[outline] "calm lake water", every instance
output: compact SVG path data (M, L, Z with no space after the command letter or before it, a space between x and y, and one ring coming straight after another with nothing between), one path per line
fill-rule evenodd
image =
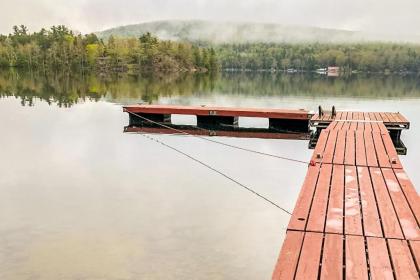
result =
M122 112L121 105L140 102L171 104L238 106L316 109L319 104L328 107L334 105L340 110L400 111L412 122L411 129L402 133L409 155L401 157L405 168L418 190L420 186L418 167L420 156L420 80L415 77L386 77L382 76L337 78L259 74L225 74L214 77L205 76L96 78L77 75L71 78L61 75L41 76L33 74L2 72L0 76L0 171L0 279L62 279L269 279L280 250L289 216L194 162L140 135L123 133L124 126L128 124L128 115ZM306 172L304 165L229 149L187 136L154 135L154 137L178 148L214 166L272 199L285 208L292 210ZM227 138L213 138L220 141L265 152L307 160L312 152L307 149L307 141ZM267 125L263 120L240 119L240 125ZM176 121L194 121L179 116Z

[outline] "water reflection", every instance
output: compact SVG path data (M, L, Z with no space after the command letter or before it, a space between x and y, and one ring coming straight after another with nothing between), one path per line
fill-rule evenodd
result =
M359 77L332 79L324 77L259 74L223 74L219 76L107 77L50 75L46 77L33 73L4 72L0 74L0 125L2 129L0 165L0 279L198 279L269 279L280 248L289 217L279 212L194 163L143 137L122 131L129 121L119 103L149 102L179 104L213 104L231 106L298 108L314 109L321 103L328 107L335 105L338 109L375 111L400 111L412 122L411 128L401 136L410 150L409 155L400 158L415 187L420 188L420 174L418 170L420 127L420 86L415 77ZM293 208L308 167L206 143L193 137L160 134L153 137L199 158L271 198L289 210ZM309 159L312 152L307 149L307 141L224 137L219 140L232 145L303 160Z
M309 133L280 132L272 129L246 128L226 129L221 130L213 129L210 130L197 128L196 126L184 125L169 125L176 130L172 130L164 127L153 125L150 126L146 125L141 126L124 126L124 132L129 133L139 133L162 134L196 135L199 136L211 136L245 138L274 139L284 139L307 140L309 139Z
M355 75L348 77L332 78L315 75L291 75L264 73L225 73L214 75L201 74L197 75L166 75L149 77L145 76L108 76L84 75L75 73L69 74L54 73L46 76L39 73L10 71L2 71L0 75L0 97L15 96L21 100L22 105L33 106L35 98L50 104L54 103L61 107L68 107L87 100L96 101L103 99L111 102L124 103L132 102L132 100L152 103L163 97L219 94L224 95L261 96L293 96L310 97L315 95L319 97L351 97L375 99L400 98L415 98L420 97L420 79L415 76L367 76Z

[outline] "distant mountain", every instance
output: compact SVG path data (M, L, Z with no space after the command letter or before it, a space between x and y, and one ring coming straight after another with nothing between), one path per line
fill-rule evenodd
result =
M190 20L186 21L178 20L169 20L165 21L158 21L122 26L95 33L101 38L107 39L111 35L122 37L138 37L147 32L151 33L162 39L176 40L197 42L198 41L203 41L215 43L264 42L287 42L291 43L302 42L321 42L328 43L351 42L374 41L394 41L403 42L420 43L420 36L412 36L398 37L386 35L371 34L354 31L313 27L297 26L275 24L261 23L216 22L200 20Z

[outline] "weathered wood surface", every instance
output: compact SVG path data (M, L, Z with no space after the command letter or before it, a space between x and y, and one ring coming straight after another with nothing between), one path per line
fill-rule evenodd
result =
M222 107L204 106L192 106L170 105L129 105L123 107L124 112L140 113L147 114L178 114L204 116L221 116L244 117L256 117L278 119L303 120L308 120L313 116L307 110L301 109L292 109L248 108Z
M314 114L309 122L313 125L317 124L320 125L327 125L333 122L338 121L336 122L345 121L358 122L359 127L365 125L370 126L376 123L383 123L387 126L398 128L402 128L409 129L410 123L401 113L379 112L362 112L342 111L338 111L335 116L328 112L327 112L322 115ZM351 127L355 127L354 123Z
M401 164L384 123L375 121L380 117L384 119L401 121L400 116L386 113L368 113L338 112L341 118L362 119L364 122L344 121L334 121L321 133L312 158L314 165L310 165L288 227L286 237L272 279L419 279L420 241L420 199ZM371 117L375 122L366 122L366 117Z

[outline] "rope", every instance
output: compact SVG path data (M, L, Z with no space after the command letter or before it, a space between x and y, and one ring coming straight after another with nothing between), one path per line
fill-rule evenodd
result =
M286 213L290 215L292 215L292 213L284 208L280 206L271 200L255 191L251 188L242 183L228 175L219 170L204 162L182 151L159 140L148 135L141 133L137 133L144 137L149 139L150 140L160 144L186 157L196 162L229 180L251 193L255 195L281 210Z
M207 141L213 143L240 150L252 153L261 155L275 158L293 162L297 163L301 163L307 165L311 162L291 158L263 152L241 147L234 145L207 138L202 136L192 134L175 128L169 126L149 119L145 117L135 113L127 111L128 113L138 117L144 120L149 122L160 126L177 132L182 134L187 135ZM206 130L199 127L195 126L197 128L202 130Z

